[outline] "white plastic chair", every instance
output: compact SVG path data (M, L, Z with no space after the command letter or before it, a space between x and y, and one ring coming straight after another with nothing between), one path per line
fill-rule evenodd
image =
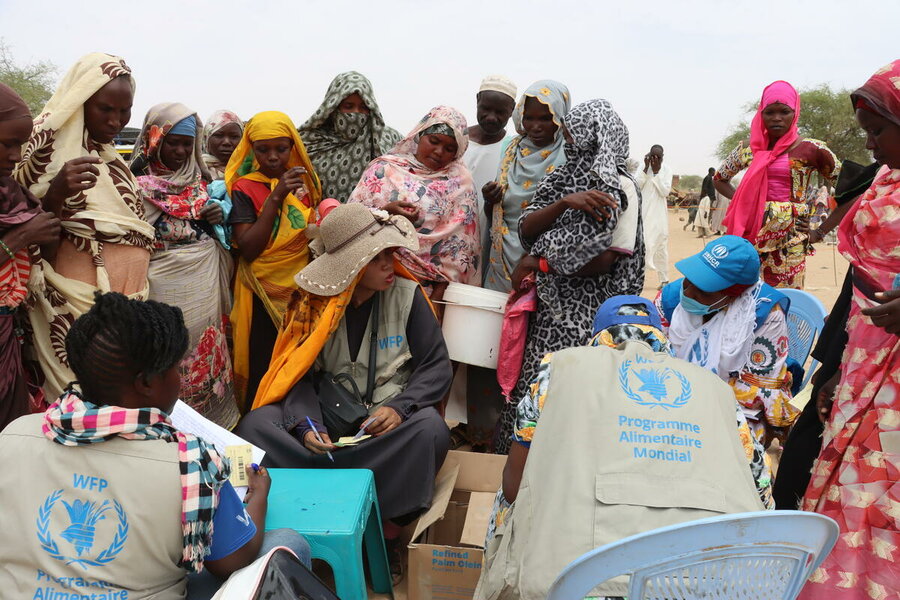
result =
M790 306L786 317L789 333L789 356L797 361L800 365L804 366L818 336L824 326L827 311L823 304L811 293L795 289L783 288L778 290L789 298ZM819 363L813 358L805 372L804 379L800 389L805 388Z
M580 600L599 584L619 575L630 575L627 600L794 600L809 577L831 550L837 538L839 526L831 519L820 514L795 511L764 511L720 516L666 527L630 537L586 553L567 566L552 585L547 600Z

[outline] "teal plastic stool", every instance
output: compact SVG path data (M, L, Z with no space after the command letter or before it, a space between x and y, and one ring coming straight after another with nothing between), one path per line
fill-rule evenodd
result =
M373 474L369 469L279 469L273 468L268 470L273 483L268 496L268 507L265 529L291 528L302 534L310 544L312 557L326 561L333 570L338 596L343 600L367 600L367 591L363 568L362 550L365 545L374 592L393 594L392 582L382 530Z

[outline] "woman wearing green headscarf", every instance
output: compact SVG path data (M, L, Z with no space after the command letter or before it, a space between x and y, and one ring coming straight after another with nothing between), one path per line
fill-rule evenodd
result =
M329 86L322 104L299 130L310 158L321 181L323 198L335 198L344 203L357 184L361 175L370 161L388 152L402 137L396 130L386 126L375 99L371 83L366 77L354 70L337 75Z

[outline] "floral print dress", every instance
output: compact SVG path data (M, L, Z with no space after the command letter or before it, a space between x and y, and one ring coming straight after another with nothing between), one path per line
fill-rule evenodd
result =
M160 160L160 149L165 137L177 122L195 116L188 107L178 104L159 104L149 110L139 139L140 149L132 165L147 164L145 171L136 178L144 201L146 220L154 226L155 237L148 275L150 299L180 307L190 336L190 347L179 367L181 378L181 399L208 419L229 430L237 424L239 414L234 394L233 373L226 335L227 317L231 307L230 282L233 266L231 257L214 236L213 228L200 214L211 201L204 178L199 137L194 137L194 151L179 171L171 171Z
M807 243L807 236L796 229L797 219L810 217L810 205L807 201L807 188L819 185L812 177L817 173L823 178L826 185L833 187L840 172L841 163L824 142L812 139L804 139L788 151L791 190L789 199L782 201L767 201L762 228L757 237L755 245L760 254L762 276L765 282L774 287L788 287L802 289L804 284L806 256L814 253L813 247ZM715 181L728 181L749 166L753 159L753 152L745 142L741 142L724 160L714 176Z

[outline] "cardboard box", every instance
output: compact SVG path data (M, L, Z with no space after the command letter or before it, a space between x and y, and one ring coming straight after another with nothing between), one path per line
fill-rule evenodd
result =
M431 508L417 521L408 551L408 600L468 600L472 598L480 575L483 559L483 546L494 498L502 482L502 473L507 456L456 451L450 451L436 481L436 489Z

